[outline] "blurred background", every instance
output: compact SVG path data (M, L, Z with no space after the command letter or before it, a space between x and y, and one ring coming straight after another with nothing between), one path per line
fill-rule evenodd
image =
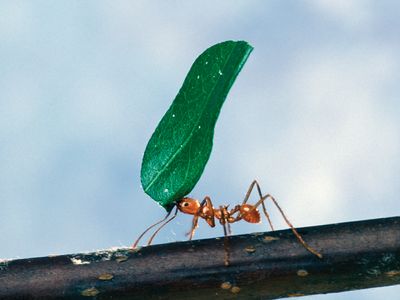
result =
M190 196L200 198L210 195L216 205L240 203L252 179L258 179L264 191L275 196L295 226L309 226L399 215L400 173L400 1L206 1L0 1L0 258L20 258L89 251L117 246L129 246L143 230L164 216L166 212L143 192L140 185L140 169L143 152L150 136L177 93L192 63L200 53L213 44L230 39L249 41L254 50L228 96L216 127L213 152L203 176ZM399 295L400 286L313 297L309 299L393 299ZM155 243L163 243L184 240L191 223L191 217L181 215L157 236ZM265 222L259 225L239 223L232 227L235 235L269 229ZM223 236L222 228L210 228L202 221L195 238ZM269 205L276 228L287 228L276 211Z

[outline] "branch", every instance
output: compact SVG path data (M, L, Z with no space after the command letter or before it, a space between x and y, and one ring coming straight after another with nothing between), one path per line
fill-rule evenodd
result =
M302 228L297 230L308 243L323 254L323 258L319 259L305 250L296 240L290 230L235 236L229 237L230 267L224 267L224 239L219 238L167 244L145 247L135 251L128 248L84 254L78 254L6 261L0 262L0 299L47 299L52 298L77 299L95 295L97 299L221 299L236 299L238 293L242 299L267 299L343 291L400 284L400 217L388 218Z

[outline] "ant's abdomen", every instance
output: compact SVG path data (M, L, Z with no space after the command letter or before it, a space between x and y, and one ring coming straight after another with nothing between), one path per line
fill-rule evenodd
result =
M258 210L252 205L247 204L243 204L240 208L240 212L242 216L243 220L244 220L250 223L259 223L260 221L260 214Z

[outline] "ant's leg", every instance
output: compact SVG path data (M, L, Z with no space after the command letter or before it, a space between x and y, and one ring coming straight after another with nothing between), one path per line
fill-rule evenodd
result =
M230 247L229 242L228 235L226 235L227 230L226 229L226 225L228 224L229 226L229 223L228 223L223 225L224 229L225 236L224 237L224 262L225 266L229 266L230 264Z
M196 214L194 215L192 223L192 227L189 233L188 232L189 238L189 240L192 240L193 236L198 224L198 220L200 216L201 217L205 218L208 224L212 227L216 226L215 225L214 211L211 199L207 196L206 196L201 203L199 208ZM206 211L210 212L210 215L205 215L203 212L205 206L209 209Z
M194 235L194 233L197 227L199 215L197 214L193 217L192 226L190 232L188 233L189 239L189 240L193 240L192 239Z
M260 199L264 198L263 197L260 186L257 181L258 180L254 180L250 185L245 197L242 203L242 205L247 203L247 201L248 201L252 191L254 188L254 186L256 186ZM262 205L263 211L272 230L273 231L274 231L274 227L273 226L269 215L266 209L266 207L264 201L261 201ZM239 214L236 219L235 221L237 221L241 219L243 215Z
M215 227L215 218L213 205L211 200L210 197L206 196L202 202L203 205L200 206L199 211L201 217L205 218L206 222L211 226L209 227ZM202 211L204 211L203 207L205 206L207 209L207 213L209 214L206 214Z
M152 242L154 238L162 228L166 225L176 217L178 211L178 207L176 205L176 209L174 215L168 220L157 229L150 238L147 245L149 246Z
M253 189L256 184L258 185L257 181L255 179L250 185L244 199L242 203L242 205L245 204L246 204L246 203L249 199L250 196Z
M273 196L269 194L268 194L264 196L253 206L257 207L267 199L269 198L275 205L278 209L286 223L291 229L294 234L298 240L307 250L315 255L320 258L322 258L322 255L306 243L298 232L288 219L279 205Z
M169 211L166 216L160 221L159 221L156 223L147 228L138 238L135 242L132 247L133 248L135 249L137 246L141 238L151 229L157 225L165 221L170 215L172 211L171 209L170 213Z
M224 227L224 262L225 266L229 266L230 264L230 249L229 244L228 235L230 235L230 225L227 220L225 215L221 215L221 220L224 220L221 222L223 229ZM220 206L221 211L223 211L223 208L224 207Z
M232 231L231 232L231 227L229 222L227 222L228 235L231 235Z
M272 230L273 231L274 231L274 227L273 226L270 218L268 213L266 209L266 206L264 201L261 202L264 214L265 215ZM255 182L260 199L264 198L263 197L260 186L256 180L255 181Z

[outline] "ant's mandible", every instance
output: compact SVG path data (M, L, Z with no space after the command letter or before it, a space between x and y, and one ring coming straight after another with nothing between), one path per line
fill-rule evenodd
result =
M192 227L188 235L191 241L198 226L198 222L199 218L204 219L210 227L215 227L216 219L223 227L225 237L231 234L230 224L243 220L250 223L260 223L261 219L258 207L262 206L263 212L267 219L272 230L274 229L264 202L269 198L277 208L281 214L286 223L290 228L300 243L310 252L320 258L322 258L322 255L306 243L301 236L290 222L273 196L269 194L263 195L260 186L255 179L251 184L242 203L229 210L227 205L220 205L219 208L215 208L212 203L210 197L206 196L201 203L196 199L185 197L176 203L176 208L172 217L168 219L171 214L172 209L165 218L147 228L138 238L133 245L133 248L136 248L141 238L151 229L159 224L163 223L153 234L146 245L151 245L152 241L161 229L176 217L178 210L183 213L193 215ZM255 186L259 195L259 199L254 205L246 204ZM225 242L225 265L229 265L229 253Z

